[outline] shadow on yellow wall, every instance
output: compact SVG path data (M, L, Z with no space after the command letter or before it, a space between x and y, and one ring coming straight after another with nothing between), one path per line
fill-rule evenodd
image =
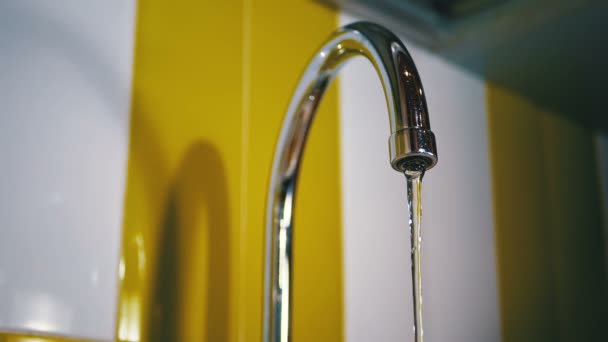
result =
M217 148L207 140L198 138L184 142L184 152L173 168L170 162L172 158L167 155L161 136L149 121L150 115L139 99L134 97L133 116L137 120L131 131L131 156L129 168L122 253L119 270L120 290L117 336L117 341L228 341L231 334L231 281L234 255L230 235L233 228L226 167Z
M176 178L170 188L165 208L163 224L159 238L162 242L159 247L156 278L153 282L154 289L153 296L156 308L150 312L152 316L150 321L155 322L157 333L152 334L158 341L186 341L188 336L183 336L184 331L193 331L197 327L185 327L182 331L179 325L190 324L205 326L204 341L228 341L230 297L229 298L231 256L230 235L228 229L230 222L224 166L220 156L213 146L205 142L197 142L190 147L179 167ZM207 322L194 322L187 317L188 313L202 310ZM206 279L197 274L203 271L206 275ZM201 224L201 219L207 222Z
M149 0L139 2L134 68L130 144L121 259L119 268L120 282L116 336L117 341L230 341L236 336L235 284L236 264L240 255L233 245L239 242L233 239L241 224L237 208L240 201L241 94L242 18L241 1L226 1L218 3L189 1L175 3Z
M278 0L177 1L146 0L139 2L133 86L130 154L123 234L117 340L122 341L256 341L261 339L264 232L264 210L273 149L292 89L311 55L336 26L336 12L308 0L285 2ZM294 277L294 341L338 341L342 335L341 245L337 95L334 89L327 94L319 115L319 127L313 130L303 168L296 223L300 228L294 253L297 267Z

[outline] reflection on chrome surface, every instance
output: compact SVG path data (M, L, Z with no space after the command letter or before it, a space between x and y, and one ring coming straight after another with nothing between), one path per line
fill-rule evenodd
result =
M343 27L336 32L315 55L301 79L293 97L286 115L275 153L266 214L266 238L263 342L287 342L291 340L291 296L293 221L292 215L297 178L308 131L325 90L345 62L356 55L366 57L374 66L379 75L385 92L389 115L390 133L389 144L390 164L398 173L422 167L422 172L431 168L438 162L434 135L430 129L427 107L421 81L413 61L406 48L396 36L381 26L363 21Z

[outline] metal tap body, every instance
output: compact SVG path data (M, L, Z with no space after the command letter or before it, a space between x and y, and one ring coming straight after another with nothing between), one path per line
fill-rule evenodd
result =
M395 35L381 26L366 22L358 22L338 29L315 55L301 78L286 114L274 156L272 174L269 187L266 220L266 238L263 335L263 342L291 342L291 295L294 198L298 175L308 131L323 95L332 80L346 61L356 56L363 56L371 62L379 76L385 93L388 110L390 130L389 145L390 164L397 171L403 173L411 170L422 171L432 168L437 162L435 138L430 126L425 95L419 75L412 58L403 44Z

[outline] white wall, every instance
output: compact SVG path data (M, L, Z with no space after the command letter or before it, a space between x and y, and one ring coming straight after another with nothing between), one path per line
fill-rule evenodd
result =
M0 173L0 329L71 335L106 340L113 339L117 294L117 275L128 142L130 87L136 0L79 1L10 0L0 2Z
M494 233L488 155L485 88L484 82L427 52L405 41L420 72L427 96L432 128L437 138L439 164L425 175L423 186L423 278L424 336L427 341L473 342L500 341L500 333ZM345 244L345 295L346 337L348 342L389 341L406 341L412 338L412 313L409 233L407 226L405 177L391 170L388 154L389 125L386 104L379 80L370 64L362 59L354 61L343 70L340 82L343 213ZM343 14L340 21L344 24L355 21L353 17Z

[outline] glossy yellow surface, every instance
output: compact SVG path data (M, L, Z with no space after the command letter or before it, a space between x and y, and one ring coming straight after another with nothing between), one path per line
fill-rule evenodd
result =
M277 0L186 1L175 3L157 0L143 0L139 2L133 87L130 152L121 262L119 267L120 285L117 341L257 341L261 339L264 212L272 154L284 112L298 77L315 50L336 27L336 15L333 11L307 0L284 2ZM342 337L342 287L337 96L334 88L326 97L311 137L302 175L296 218L297 225L295 286L294 341L339 341Z
M246 174L247 214L248 228L244 237L244 246L247 257L244 266L244 285L247 289L244 306L247 326L244 341L259 341L261 336L262 292L263 229L267 190L272 157L283 117L298 80L312 56L337 27L337 16L335 12L313 1L251 0L249 29L250 59L250 88L247 142L247 161L244 165ZM298 186L294 227L293 342L326 341L343 341L343 309L340 174L338 98L335 84L325 95L310 133Z
M493 183L494 209L502 331L503 342L550 341L605 341L608 337L604 325L604 278L601 213L597 181L597 171L593 131L534 105L524 98L490 83L487 88L490 153Z
M239 270L241 233L245 225L239 209L242 205L242 171L243 12L242 1L184 1L177 3L158 0L143 0L139 2L134 68L130 145L120 277L120 296L118 306L117 341L235 341L239 332L237 292L241 285Z

